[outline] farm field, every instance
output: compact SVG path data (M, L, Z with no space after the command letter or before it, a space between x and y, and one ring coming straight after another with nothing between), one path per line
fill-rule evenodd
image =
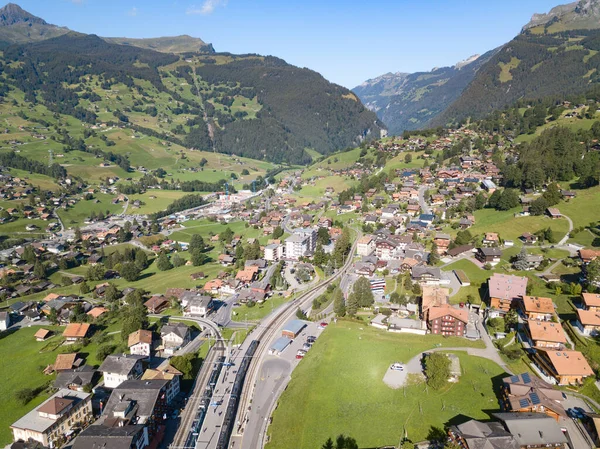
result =
M124 203L112 204L113 195L97 193L92 200L82 200L78 202L72 207L66 210L62 209L58 209L57 212L66 228L83 225L86 218L89 217L92 212L96 213L101 212L105 215L107 211L114 215L122 212L124 207Z
M267 449L313 449L321 446L328 437L334 438L343 433L356 439L359 447L377 447L396 444L401 439L405 428L410 440L419 441L427 436L432 427L438 427L459 414L478 419L487 419L488 415L483 411L498 410L498 401L495 394L497 382L505 372L493 362L458 352L463 373L458 383L445 387L440 391L425 388L423 384L407 386L405 390L392 390L382 382L383 377L392 362L407 363L414 355L440 344L444 346L458 346L473 344L462 339L438 338L433 336L397 335L374 329L363 324L339 321L328 327L293 373L291 382L281 397L268 431L270 438Z
M127 211L130 214L136 214L145 215L164 210L174 201L190 193L177 190L152 190L152 189L143 194L138 194L128 195L129 201L129 205ZM138 208L133 206L134 200L139 200L144 204Z

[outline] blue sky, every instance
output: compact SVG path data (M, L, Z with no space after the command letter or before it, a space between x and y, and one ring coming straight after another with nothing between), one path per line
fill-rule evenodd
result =
M546 12L563 0L385 0L358 1L354 0L119 0L15 0L25 9L51 23L82 32L106 36L149 37L188 34L212 43L216 50L237 53L255 53L278 56L293 64L314 69L332 81L351 88L367 79L392 71L411 72L429 70L436 66L451 65L476 53L482 53L506 42L516 35L534 12Z

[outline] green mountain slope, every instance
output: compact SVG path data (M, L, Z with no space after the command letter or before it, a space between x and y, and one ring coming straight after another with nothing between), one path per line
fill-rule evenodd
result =
M210 53L215 53L212 44L208 44L201 39L185 35L180 36L175 36L139 39L117 37L119 38L102 38L108 42L123 45L128 45L168 53L193 53L197 52Z
M387 74L364 83L352 89L370 109L376 112L378 116L388 127L391 134L399 134L406 130L412 130L426 127L454 101L458 98L475 76L480 67L492 57L496 49L481 56L477 55L451 67L436 68L429 72Z
M547 15L535 15L532 20L517 37L507 44L485 64L480 69L470 84L456 101L443 113L430 123L435 126L458 121L468 117L477 118L513 103L520 98L536 99L552 96L566 96L585 92L600 81L600 12L600 0L582 0L576 3L557 8ZM596 24L592 29L588 29L592 23Z
M25 45L10 46L4 51L0 84L4 97L13 90L22 92L24 103L32 106L38 104L55 113L69 115L91 126L100 124L129 128L142 136L150 136L180 147L234 154L277 163L285 162L299 164L311 162L312 158L306 148L325 154L356 144L369 135L379 137L383 124L348 90L330 83L316 72L292 66L277 58L254 55L206 54L188 54L184 57L135 47L108 43L96 36L71 32L59 37Z

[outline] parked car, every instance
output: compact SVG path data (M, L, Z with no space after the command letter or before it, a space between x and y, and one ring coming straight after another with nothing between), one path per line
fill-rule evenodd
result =
M307 338L307 342L310 343L314 343L316 341L316 337L314 336L308 336Z
M392 370L399 371L403 371L404 369L403 365L397 362L395 363L393 363L390 368Z
M319 326L322 329L326 328L328 325L328 323L326 322L321 322Z
M304 351L308 351L311 347L310 345L305 343L302 348Z
M297 355L301 355L303 356L305 355L307 351L302 349L301 349L297 351Z

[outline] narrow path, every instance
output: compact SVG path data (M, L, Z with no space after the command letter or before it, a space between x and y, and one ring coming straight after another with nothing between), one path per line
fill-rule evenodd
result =
M561 246L565 245L569 238L571 232L572 232L574 225L573 227L573 222L570 217L569 217L565 215L561 215L565 218L566 218L569 224L569 229L567 233L565 235L559 242L557 245L557 246Z

